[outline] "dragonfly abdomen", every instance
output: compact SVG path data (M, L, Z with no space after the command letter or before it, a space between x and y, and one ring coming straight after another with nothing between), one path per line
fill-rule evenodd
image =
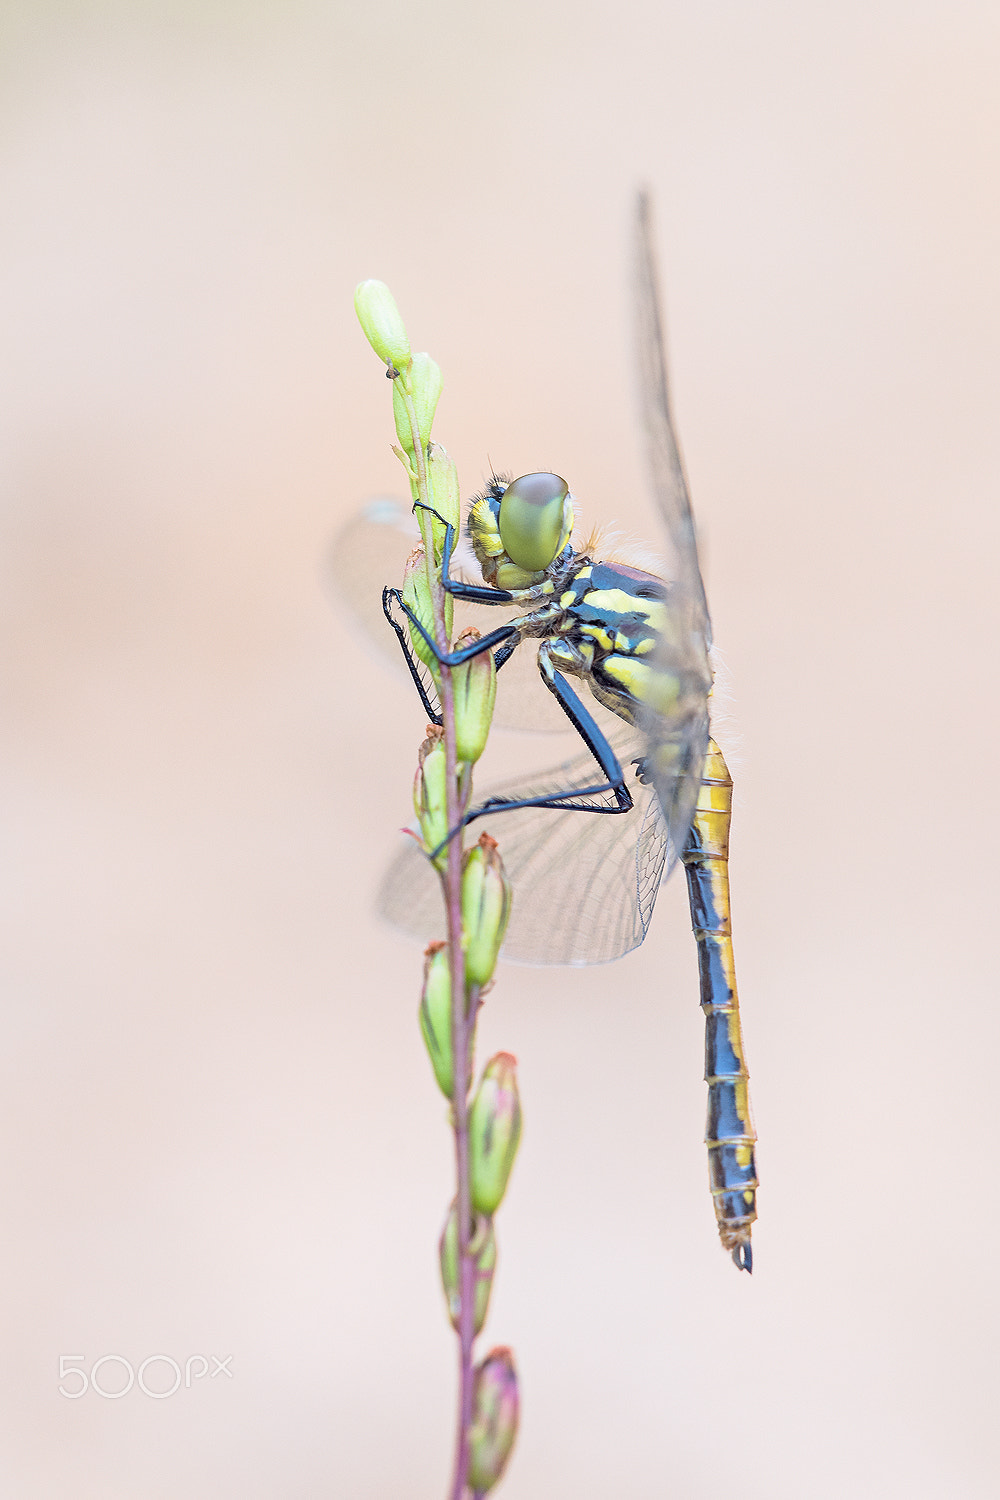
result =
M708 1115L706 1131L710 1185L721 1241L740 1268L752 1269L751 1231L756 1215L755 1133L750 1111L747 1068L744 1056L732 944L728 876L728 849L732 799L732 781L719 747L710 739L693 822L684 855L693 930L698 944L701 1004L706 1018L706 1052L705 1075L708 1086Z

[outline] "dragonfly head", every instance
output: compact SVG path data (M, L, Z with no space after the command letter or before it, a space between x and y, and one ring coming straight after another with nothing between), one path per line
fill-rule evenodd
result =
M554 473L537 472L508 481L504 476L495 477L485 494L474 502L469 520L470 536L485 578L499 587L515 590L528 587L541 580L567 547L574 522L573 504L566 481Z

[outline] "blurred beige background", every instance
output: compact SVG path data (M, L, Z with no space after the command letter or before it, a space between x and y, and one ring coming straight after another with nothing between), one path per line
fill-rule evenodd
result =
M4 905L2 1493L22 1500L260 1500L443 1495L450 1463L454 1356L436 1279L435 1238L451 1189L450 1137L414 1022L420 952L374 919L373 893L402 821L422 720L404 682L354 639L325 582L331 538L368 495L399 492L386 385L352 315L354 282L380 275L446 376L437 427L472 492L490 465L566 472L593 518L651 534L632 399L628 271L630 199L643 179L655 192L676 400L716 628L732 681L726 742L739 780L733 851L736 938L763 1177L752 1283L718 1251L705 1182L701 1019L682 882L667 887L644 950L608 970L504 970L482 1026L484 1048L518 1054L527 1128L499 1231L502 1260L486 1341L513 1344L523 1386L523 1429L504 1492L516 1497L982 1497L996 1495L997 1326L995 737L1000 16L989 3L563 4L101 3L4 3L2 60ZM151 1354L232 1362L166 1398L59 1395L60 1354L113 1391ZM144 1378L161 1392L173 1378L162 1360Z

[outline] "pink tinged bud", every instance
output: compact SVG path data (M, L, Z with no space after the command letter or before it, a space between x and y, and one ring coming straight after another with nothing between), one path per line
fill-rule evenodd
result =
M454 1098L453 1037L452 1020L452 990L449 951L445 942L433 942L425 949L423 986L418 1014L421 1031L439 1087L450 1101ZM475 1035L474 1021L467 1025L466 1090L470 1086Z
M434 614L427 574L425 554L422 547L417 547L410 555L405 565L401 594L405 603L419 619L431 637L435 638ZM428 644L415 625L409 622L409 634L415 655L429 668L436 681L439 673L438 663ZM446 593L444 599L445 628L450 639L452 629L454 604L452 596Z
M497 675L492 652L485 649L452 671L457 759L473 764L482 754L487 742L495 703ZM453 645L458 648L479 639L480 631L470 628L462 634Z
M516 1077L516 1059L510 1054L500 1052L486 1064L478 1090L468 1111L471 1201L476 1212L492 1216L502 1201L516 1154L521 1132L522 1116Z
M449 1100L453 1098L454 1078L452 1040L451 978L448 950L444 943L432 943L425 952L424 975L419 1011L419 1024L437 1082L442 1092Z
M497 1256L495 1233L492 1221L484 1216L474 1216L469 1250L474 1270L474 1331L477 1335L485 1325ZM442 1281L451 1322L458 1330L460 1307L460 1274L458 1250L458 1222L457 1205L453 1204L439 1242L439 1253Z
M469 1486L477 1494L487 1494L502 1476L516 1438L519 1410L517 1379L511 1349L501 1347L492 1349L474 1373L473 1414L469 1437L470 1461L468 1475Z
M426 352L414 354L405 375L406 391L412 399L421 447L427 449L437 404L442 388L441 370ZM415 448L410 416L399 381L393 381L393 404L396 432L401 446L408 454L414 454Z
M392 295L387 286L381 281L370 279L360 283L356 288L354 297L356 313L366 338L373 349L384 362L401 371L405 370L411 359L410 346L406 330Z
M420 748L418 767L414 783L413 799L416 815L419 821L424 851L429 854L446 840L448 832L445 751L442 731L434 727ZM443 848L437 862L442 867L447 855Z
M491 980L510 914L512 894L495 841L485 832L474 847L467 852L463 869L461 892L466 984L483 986Z

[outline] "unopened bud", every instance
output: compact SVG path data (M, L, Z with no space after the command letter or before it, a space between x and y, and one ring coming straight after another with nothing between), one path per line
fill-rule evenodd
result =
M405 326L389 288L380 280L370 279L360 283L355 290L355 310L364 333L370 345L383 361L400 371L405 370L411 360L410 346Z
M454 1096L453 1039L451 967L447 945L442 942L433 942L425 951L423 986L418 1014L420 1027L438 1084L450 1101ZM476 1028L471 1021L467 1026L467 1054L465 1080L466 1092L471 1085L472 1061Z
M521 1132L522 1116L516 1076L516 1059L510 1054L501 1052L495 1055L486 1066L478 1089L469 1110L469 1144L471 1200L475 1210L492 1217L502 1200L516 1154Z
M473 764L483 753L488 737L495 703L497 675L492 652L488 649L478 653L452 671L457 759ZM471 627L453 643L456 649L480 639L480 632Z
M449 1100L453 1097L454 1078L452 1040L451 978L448 949L444 942L430 944L425 953L423 984L418 1015L421 1031L439 1088Z
M473 1413L469 1436L468 1486L477 1494L486 1494L502 1476L511 1452L517 1432L519 1405L517 1381L512 1352L509 1348L500 1347L492 1349L474 1372Z
M436 634L430 588L427 577L425 554L422 546L418 546L410 555L405 564L402 589L402 600L415 614L433 639ZM439 670L438 662L427 642L411 620L409 624L409 634L415 654L430 670L436 681ZM449 638L452 630L454 605L452 596L445 592L444 601L445 626Z
M440 561L444 544L445 524L450 522L457 534L460 526L461 508L460 489L456 465L444 447L437 443L431 443L428 452L428 467L434 508L445 521L439 521L435 515L431 517L436 560Z
M419 821L424 850L428 854L446 841L448 831L446 781L446 763L443 730L431 726L427 737L420 747L418 768L415 777L413 793L414 808ZM440 868L446 857L446 852L443 848L438 858Z
M429 442L436 406L442 390L442 379L440 369L427 353L418 353L413 356L404 378L407 392L412 397L421 447L425 448ZM401 446L411 455L414 451L414 439L403 391L398 382L393 382L393 403L396 432Z
M477 1335L485 1325L497 1256L495 1233L492 1221L481 1214L473 1217L472 1231L468 1248L474 1269L474 1331ZM461 1303L457 1205L453 1203L439 1242L439 1253L442 1281L451 1321L457 1331Z
M484 832L476 845L466 853L463 871L461 893L466 984L484 986L492 977L500 947L503 941L510 913L512 894L498 851L496 841Z

